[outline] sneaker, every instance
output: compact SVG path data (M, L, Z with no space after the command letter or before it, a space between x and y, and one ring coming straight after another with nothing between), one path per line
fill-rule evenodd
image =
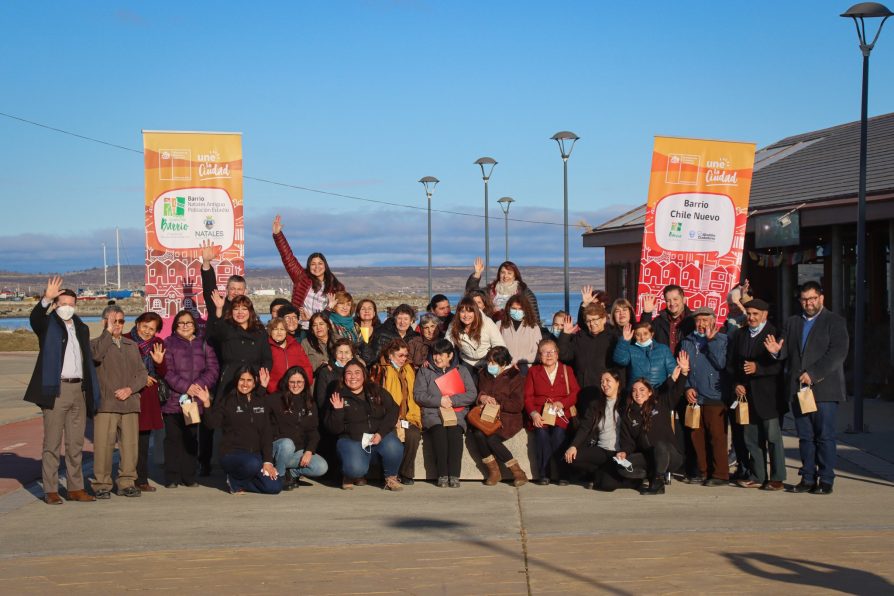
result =
M448 487L451 488L458 488L460 487L460 483L458 477L449 477L448 482Z
M447 488L449 485L449 481L448 477L438 477L436 485L439 488Z
M296 488L296 481L291 475L287 474L283 477L282 488L283 491L290 491Z
M383 489L397 492L398 491L402 491L403 487L399 481L398 482L397 476L388 476L385 480L385 485Z
M414 485L414 480L415 479L402 476L399 476L398 479L401 484L406 486L410 486Z
M693 476L689 476L685 477L682 481L688 484L703 484L705 481L705 477L700 475L695 475Z
M141 491L136 486L132 486L122 489L117 492L118 496L131 497L141 497Z
M97 500L106 500L111 498L111 491L105 490L99 490L95 491L95 496Z
M736 483L739 487L744 488L762 488L761 484L753 480L738 480Z

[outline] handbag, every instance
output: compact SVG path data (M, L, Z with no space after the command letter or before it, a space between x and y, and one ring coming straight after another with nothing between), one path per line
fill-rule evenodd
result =
M167 402L170 395L170 388L166 382L161 378L156 379L157 383L158 397L160 404L163 405Z
M491 436L502 428L502 424L498 413L493 422L489 422L481 418L485 406L477 406L470 409L466 416L466 421L481 432L486 436Z

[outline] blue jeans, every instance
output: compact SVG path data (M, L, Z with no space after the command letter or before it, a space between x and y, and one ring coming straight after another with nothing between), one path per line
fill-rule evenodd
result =
M538 478L549 478L552 480L558 480L559 472L559 468L557 458L564 445L566 438L566 430L557 426L549 426L545 425L541 428L535 428L536 445L536 449L538 456L539 471Z
M366 476L371 462L373 458L381 459L385 477L397 476L403 455L404 447L393 431L389 433L382 438L379 444L370 446L371 453L364 450L360 441L355 441L345 437L339 438L336 447L341 463L343 476L350 478L361 478Z
M262 473L263 462L260 455L244 451L234 451L221 457L220 464L226 474L231 491L236 492L240 490L265 494L278 494L282 489L282 478L274 480Z
M293 477L297 478L302 476L317 477L325 475L328 470L328 464L322 457L314 452L309 463L306 467L300 467L300 462L304 454L304 450L297 450L292 439L283 438L273 441L273 448L274 464L279 475L284 476L287 469Z
M834 470L836 455L836 421L839 402L816 402L817 411L809 414L801 414L797 398L793 404L793 411L796 429L799 440L799 448L802 465L799 473L805 483L814 483L818 476L821 483L834 484Z

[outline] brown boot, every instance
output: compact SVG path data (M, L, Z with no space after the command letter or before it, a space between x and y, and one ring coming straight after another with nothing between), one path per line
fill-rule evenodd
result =
M62 499L57 492L50 492L46 493L44 499L46 503L51 505L55 505L64 504Z
M385 478L385 484L384 489L391 491L402 491L403 487L398 480L396 476L389 476Z
M485 486L493 486L500 482L502 476L497 462L494 456L492 455L483 459L482 461L485 465L487 469L487 476L484 481Z
M96 500L96 498L88 493L84 490L72 490L68 492L68 501L85 502L91 502Z
M510 470L513 476L513 485L516 487L520 487L528 482L528 478L515 459L506 462L506 467Z

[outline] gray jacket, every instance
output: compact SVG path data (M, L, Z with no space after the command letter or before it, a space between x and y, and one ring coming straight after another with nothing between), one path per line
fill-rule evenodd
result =
M148 372L140 355L139 348L135 342L122 334L119 342L115 342L108 331L104 330L100 337L91 340L91 352L95 363L100 387L100 404L96 411L123 414L140 412L140 398L139 391L147 384ZM118 400L115 396L115 391L125 387L129 388L132 394L124 400Z
M454 366L444 369L429 368L424 366L417 371L414 387L414 399L421 409L423 428L427 429L442 424L442 420L439 409L442 396L441 392L436 383L437 379L456 368L459 372L466 392L451 396L451 400L455 408L464 407L462 411L455 412L459 426L466 430L465 416L469 406L477 400L477 390L469 372L464 366Z
M813 383L812 389L816 402L837 402L846 400L844 365L849 349L849 338L845 319L839 315L824 308L817 316L802 350L801 337L805 321L801 315L790 316L785 322L782 334L784 342L777 359L785 361L788 384L787 392L790 397L799 391L799 377L804 372L808 373Z

